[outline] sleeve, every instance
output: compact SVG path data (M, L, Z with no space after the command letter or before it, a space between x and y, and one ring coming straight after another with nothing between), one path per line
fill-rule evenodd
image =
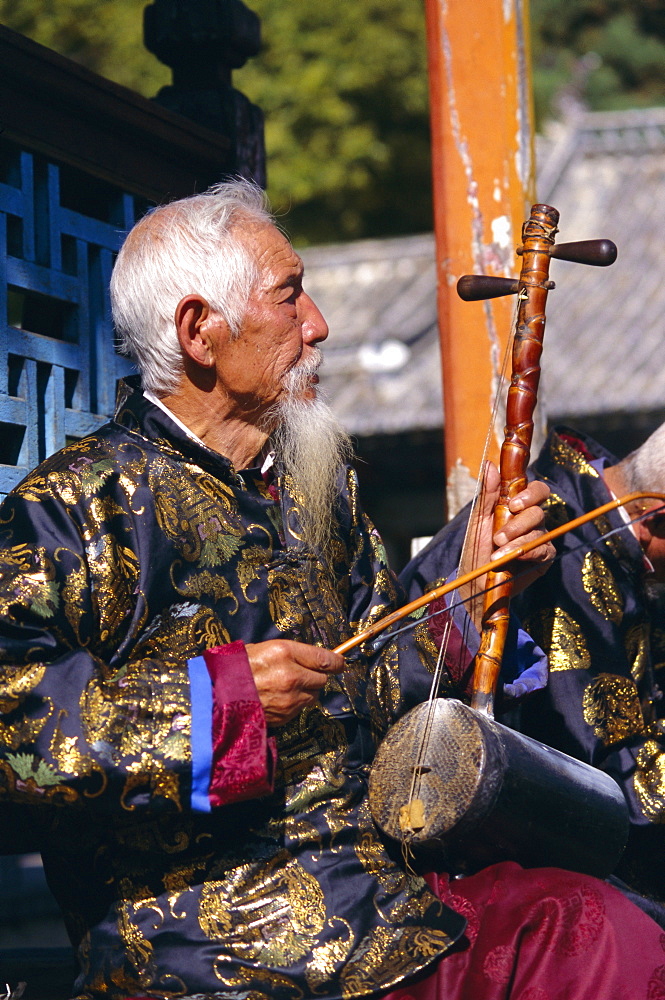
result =
M142 815L175 810L207 811L213 806L260 794L270 789L272 758L263 715L243 647L227 658L217 649L217 658L225 669L180 658L177 654L141 655L139 643L118 650L117 636L127 636L140 630L145 621L136 569L139 557L119 530L95 534L79 514L83 507L59 502L43 493L38 500L11 495L0 510L0 801L27 806L64 805L105 813ZM253 753L258 747L264 756L240 773L235 769L241 752ZM123 510L108 500L106 524L122 521ZM113 567L106 586L101 586L96 566L101 560Z
M460 557L470 510L468 506L435 535L423 550L412 559L400 574L400 580L410 600L454 576ZM548 667L546 654L522 626L511 605L511 617L500 677L498 707L508 708L509 702L546 687L548 679ZM463 644L452 635L447 641L450 649L450 669L452 682L461 696L469 692L471 678L470 672L471 660L478 650L478 634L463 608L458 607L454 613L459 634L463 637ZM446 617L442 615L439 623L436 618L430 619L430 632L439 647ZM438 609L435 603L428 608L429 613ZM454 602L454 594L448 596L448 603Z
M210 777L207 783L208 801L215 807L268 794L273 790L277 751L275 738L268 736L265 715L258 696L244 643L236 642L206 650L202 655L213 690L212 725L203 727L205 733L211 732Z
M456 602L454 592L449 597L435 601L411 614L382 634L356 654L356 658L365 657L369 668L367 704L375 734L380 738L394 721L411 708L430 697L442 643L444 650L442 668L437 671L437 695L443 697L467 697L474 658L480 638L464 607ZM412 564L406 578L412 591L408 595L388 567L386 554L379 535L369 519L362 512L354 495L351 481L351 510L357 514L352 531L354 542L351 561L350 622L353 633L359 631L444 580L426 581L417 565ZM515 620L511 629L504 659L506 667L506 700L546 684L546 657ZM446 568L444 579L456 572L456 532L449 534L444 528L430 544L423 564L425 571Z

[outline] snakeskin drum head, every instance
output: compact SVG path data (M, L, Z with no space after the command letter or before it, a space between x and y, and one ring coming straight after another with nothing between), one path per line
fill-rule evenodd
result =
M369 786L369 800L373 818L381 830L394 839L411 843L429 842L443 837L477 806L480 786L482 782L481 798L486 798L487 779L493 788L496 783L491 776L487 778L488 764L497 758L491 733L485 733L477 715L457 700L437 699L433 702L418 705L398 721L380 745L372 767Z

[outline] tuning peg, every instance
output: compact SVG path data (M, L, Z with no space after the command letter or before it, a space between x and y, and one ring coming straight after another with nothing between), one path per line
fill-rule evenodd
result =
M559 244L554 246L550 252L551 257L573 262L596 266L609 266L615 262L618 252L616 245L612 241L605 239L591 240Z
M504 296L517 293L519 289L519 281L515 279L483 275L462 275L457 283L457 290L459 297L466 301L475 301Z
M618 252L616 245L612 241L605 239L590 240L556 244L549 251L551 257L572 262L596 266L609 266L615 262ZM523 248L519 247L517 251L518 256L523 254Z

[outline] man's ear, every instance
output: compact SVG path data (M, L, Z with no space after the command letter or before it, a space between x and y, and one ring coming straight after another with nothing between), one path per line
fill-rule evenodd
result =
M190 359L197 365L207 368L213 367L215 358L213 341L211 335L209 320L212 314L210 307L206 299L198 295L191 294L181 299L176 308L174 320L179 341L185 357Z
M653 508L653 514L644 519L641 523L645 525L646 531L648 530L649 538L661 538L665 537L665 518L662 504L656 504Z
M633 527L637 538L644 552L655 535L659 533L661 514L660 508L658 508L658 512L653 515L644 517L638 521L634 522Z

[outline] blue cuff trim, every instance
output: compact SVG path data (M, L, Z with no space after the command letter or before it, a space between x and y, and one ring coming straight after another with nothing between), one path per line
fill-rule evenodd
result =
M213 698L211 682L204 658L201 656L188 660L188 668L190 684L191 718L192 785L191 796L191 809L200 812L211 812L211 807L208 794L210 785L212 758L212 716Z
M546 654L542 650L521 626L512 612L510 622L501 672L501 677L504 682L504 694L511 697L518 698L533 691L543 689L548 683L548 666Z

